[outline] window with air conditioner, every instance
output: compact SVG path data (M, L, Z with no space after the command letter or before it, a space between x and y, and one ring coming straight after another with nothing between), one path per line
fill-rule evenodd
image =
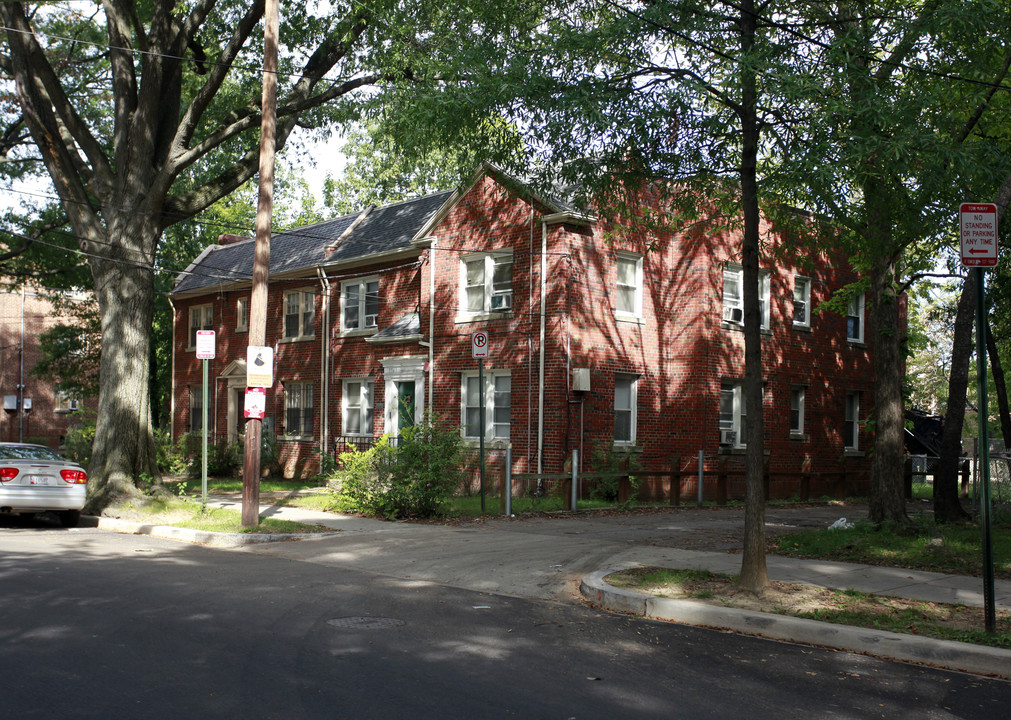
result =
M728 263L724 270L723 279L723 289L722 320L724 324L743 326L744 318L743 267L737 264ZM759 292L761 327L764 331L769 328L770 288L770 273L762 269L759 274Z
M460 318L467 319L494 313L511 312L513 307L513 289L512 285L513 267L513 257L512 252L504 251L465 256L461 261L460 292L461 303L460 310Z
M378 328L379 300L379 279L374 277L357 279L343 282L341 286L341 332L349 332Z

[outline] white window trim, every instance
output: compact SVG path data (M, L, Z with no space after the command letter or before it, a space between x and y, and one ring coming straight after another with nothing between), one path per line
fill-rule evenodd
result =
M629 439L622 440L612 437L613 445L620 447L631 447L636 445L637 439L638 391L639 377L636 375L624 374L618 374L614 377L617 385L617 379L630 380L630 398L631 408L617 408L617 387L615 387L614 404L614 411L615 425L618 411L630 411L630 418Z
M202 305L191 306L188 310L188 350L195 350L196 346L195 341L195 334L197 330L213 330L213 304L200 304ZM194 323L194 315L198 310L203 317L201 322L197 324Z
M249 306L250 300L249 296L238 297L236 303L236 323L235 332L248 332Z
M74 412L83 409L83 405L79 399L61 388L57 387L54 394L54 412L58 414L64 414Z
M859 446L860 420L859 418L860 406L860 392L848 392L845 397L843 436L844 451L859 451ZM852 428L851 437L846 437L846 425L852 422Z
M509 443L511 437L512 423L510 418L510 425L509 436L504 438L495 436L495 425L494 421L495 411L495 377L509 377L511 386L511 370L485 370L484 374L484 416L485 444L489 443L505 445ZM460 432L464 442L476 444L480 442L480 434L468 435L467 418L467 389L468 379L478 379L478 373L474 372L461 373L461 415Z
M513 302L515 298L515 290L511 287L508 296L508 308L492 309L494 267L496 258L508 257L515 269L513 250L504 250L469 254L461 258L460 267L459 292L459 300L457 322L468 322L477 320L507 317L513 317ZM484 259L484 276L483 309L478 311L467 309L467 264L481 259ZM498 296L505 296L502 292Z
M865 308L866 302L864 292L850 298L847 308L847 325L846 329L847 341L854 344L862 344L865 340L866 315ZM856 317L858 321L859 332L853 336L850 335L849 324L849 318Z
M790 435L793 438L801 438L805 437L804 428L805 430L806 392L806 387L795 386L791 389L790 400L790 416L791 420ZM794 427L792 420L794 408L794 400L799 398L798 417L798 427Z
M794 297L793 302L796 303L796 291L799 283L803 283L803 294L802 301L805 307L804 317L799 321L794 310L793 324L795 328L809 329L811 325L812 310L811 305L811 297L812 281L810 277L798 275L794 277Z
M638 320L642 318L643 296L643 257L638 254L621 251L616 251L615 312L618 319ZM619 285L617 277L617 268L621 260L635 262L635 279L633 307L632 311L618 309Z
M366 290L368 283L374 282L378 285L380 278L376 275L341 282L339 301L340 333L344 335L358 335L373 334L378 331L378 309L372 324L367 324L368 317L366 313ZM351 328L347 327L345 321L345 296L346 288L356 285L359 287L359 317L362 323L359 327ZM379 291L377 286L377 297Z
M315 327L316 317L315 308L315 287L305 287L290 290L284 292L282 298L281 319L282 325L280 342L292 342L315 339ZM298 334L293 336L287 335L287 320L288 298L295 293L299 296L299 309ZM304 304L306 294L310 295L313 306L313 326L311 334L303 334L303 317L306 311Z
M744 291L743 268L740 264L727 262L723 272L723 295L721 308L722 314L722 326L727 328L744 327ZM771 276L769 270L759 269L759 292L761 304L761 330L768 330L770 326L770 320L771 308L770 304L771 288ZM726 295L726 280L728 275L736 275L740 293L739 302L728 305Z
M742 430L742 415L746 416L744 389L743 382L735 381L726 381L720 384L720 416L722 416L722 402L724 390L729 385L732 389L733 394L732 409L732 428L725 428L721 417L719 418L720 446L729 446L736 449L745 448L746 444ZM724 431L733 431L734 439L732 443L724 443Z
M285 438L294 439L312 439L316 417L316 409L314 399L315 385L311 382L289 382L284 385L284 402ZM308 434L301 431L305 428L299 427L299 433L291 433L288 422L288 413L291 408L291 401L296 395L296 387L299 400L304 400L306 396L306 388L308 388L308 400L312 403L313 415ZM300 427L305 413L301 412L299 421ZM298 409L304 411L305 405L300 405Z
M374 436L375 420L375 384L373 379L366 377L359 378L347 378L342 380L341 409L341 435L351 437L369 437ZM348 403L350 383L360 383L359 398L360 405L356 406L363 413L362 422L362 431L358 433L352 433L348 431L348 413L351 406ZM373 427L366 428L370 423Z

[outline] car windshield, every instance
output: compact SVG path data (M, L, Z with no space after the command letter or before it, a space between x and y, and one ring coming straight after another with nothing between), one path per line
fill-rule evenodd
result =
M24 445L0 445L0 459L13 460L19 459L40 460L50 460L63 461L64 458L50 448L44 446Z

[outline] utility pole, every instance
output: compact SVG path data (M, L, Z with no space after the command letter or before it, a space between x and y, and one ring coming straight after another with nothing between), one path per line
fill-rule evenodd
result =
M259 188L248 336L249 346L264 346L266 341L266 318L274 172L279 21L279 0L266 0L264 12L264 64L263 74L261 135L259 161ZM243 479L242 526L253 527L259 524L259 482L262 421L256 417L246 420Z

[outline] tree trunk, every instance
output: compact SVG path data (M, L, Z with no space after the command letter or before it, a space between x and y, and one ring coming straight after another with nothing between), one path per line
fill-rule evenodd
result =
M151 424L149 381L150 330L153 316L154 276L152 268L114 258L93 258L91 263L102 322L101 381L93 456L89 469L89 497L87 511L97 513L118 499L138 495L137 482L146 479L153 483L161 483ZM137 251L131 252L119 247L120 255L143 256ZM138 233L143 232L134 226L130 230Z
M997 399L1002 437L1006 449L1011 436L1011 412L1009 408L1007 390L1002 365L996 344L991 329L989 321L986 322L986 341L991 373L994 385L994 393Z
M758 594L769 585L766 561L765 531L763 391L761 332L761 313L759 289L760 223L757 177L757 157L759 141L759 129L757 115L757 88L755 72L749 61L755 46L756 19L754 0L744 0L741 7L742 69L742 102L738 112L742 123L742 139L741 185L744 226L742 248L745 324L745 400L747 413L745 482L746 486L746 503L743 554L739 584L747 590Z
M904 404L902 391L904 379L904 334L900 333L900 307L895 285L897 259L884 251L891 246L890 224L883 208L874 208L875 187L866 196L870 219L869 233L882 239L879 253L873 262L870 280L871 321L867 331L873 333L872 344L874 376L874 441L871 468L871 488L869 502L869 519L876 524L887 522L908 524L904 494Z
M969 272L963 284L963 288L957 307L954 325L947 400L940 458L936 467L933 482L933 503L935 522L952 522L969 518L960 502L958 492L959 470L962 447L961 441L965 416L968 380L973 344L972 340L975 315L975 272Z

